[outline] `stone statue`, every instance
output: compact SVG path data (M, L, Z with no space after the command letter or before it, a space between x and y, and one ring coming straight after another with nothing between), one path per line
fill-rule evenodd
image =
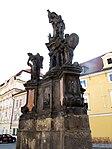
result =
M65 26L64 21L62 19L61 15L57 15L55 12L51 12L48 10L47 9L48 13L49 23L51 23L53 28L53 36L52 38L50 33L48 37L49 39L49 43L46 43L46 45L49 51L50 61L50 70L57 69L58 69L64 65L72 65L73 54L74 50L78 44L79 42L79 36L77 34L73 33L69 35L70 34L65 34L65 36L64 37L64 32Z
M38 54L34 55L32 53L28 53L29 58L27 63L31 68L31 80L27 81L24 85L27 93L26 100L26 104L21 108L21 112L24 113L20 116L19 125L19 130L17 136L17 140L16 149L77 149L92 149L92 141L90 133L89 120L87 113L87 103L84 103L83 95L85 90L81 86L79 77L81 72L81 66L76 62L72 64L73 52L77 45L79 41L79 37L74 33L70 35L68 34L64 35L65 25L60 15L58 15L54 12L50 12L48 9L48 13L49 21L53 27L53 36L49 35L49 41L46 45L49 51L50 61L50 67L49 71L45 74L41 80L39 80L40 68L42 68L43 57Z
M43 56L39 56L41 55L38 53L35 55L31 54L33 53L28 53L29 58L27 62L27 65L31 67L31 81L38 81L39 79L40 72L40 68L43 68Z
M78 44L79 42L79 38L77 34L74 33L70 35L67 34L65 37L64 50L65 65L66 64L72 64L73 54L74 50Z
M62 37L63 38L64 31L65 27L64 21L62 19L61 15L57 15L55 12L51 12L48 10L47 9L48 13L49 23L51 23L53 27L53 37Z

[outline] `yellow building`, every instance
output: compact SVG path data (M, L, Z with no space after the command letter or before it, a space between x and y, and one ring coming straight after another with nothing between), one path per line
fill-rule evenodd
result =
M111 53L106 53L106 54L81 64L83 70L80 78L82 86L86 89L84 96L85 100L88 104L88 112L90 124L92 135L93 142L104 142L104 143L108 142L112 142L112 53L110 52Z

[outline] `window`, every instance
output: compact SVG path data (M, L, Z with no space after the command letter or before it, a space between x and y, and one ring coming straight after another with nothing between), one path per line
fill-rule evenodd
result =
M7 134L7 137L11 137L11 135Z
M89 68L85 66L82 66L82 73L85 73Z
M16 108L18 108L19 102L17 99L16 104Z
M110 94L111 106L112 108L112 90L110 90Z
M14 115L14 120L17 120L17 114Z
M14 122L15 121L19 120L19 116L20 118L19 114L15 114L13 118Z
M13 135L16 135L16 130L17 129L13 128Z
M5 113L5 117L7 117L7 110Z
M22 99L20 99L19 108L21 108L22 104Z
M112 74L110 74L109 77L110 77L110 81L112 81Z
M84 94L84 103L87 107L88 110L90 110L90 107L89 96L88 94Z
M13 135L17 135L18 128L13 128Z
M108 58L107 60L108 64L112 64L112 58Z
M112 82L112 73L109 73L108 75L108 79L111 84Z
M80 80L80 82L82 86L84 89L87 88L87 81L85 80Z

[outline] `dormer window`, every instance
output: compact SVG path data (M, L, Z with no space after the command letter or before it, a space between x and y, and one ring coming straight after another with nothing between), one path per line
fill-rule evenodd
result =
M108 64L112 64L112 58L108 58L107 60Z
M85 73L89 68L85 66L82 66L82 73Z
M105 55L101 57L103 61L103 66L104 64L103 69L112 67L112 52L108 53L105 54Z

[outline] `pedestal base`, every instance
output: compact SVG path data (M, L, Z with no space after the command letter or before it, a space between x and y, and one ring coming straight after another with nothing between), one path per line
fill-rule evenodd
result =
M26 120L22 119L20 120L19 127L20 128L18 134L17 141L17 145L16 149L92 149L92 145L90 131L89 125L88 116L84 114L85 115L75 115L71 113L64 115L60 114L53 118L50 117L44 118L41 117L37 119L36 117L31 119Z

